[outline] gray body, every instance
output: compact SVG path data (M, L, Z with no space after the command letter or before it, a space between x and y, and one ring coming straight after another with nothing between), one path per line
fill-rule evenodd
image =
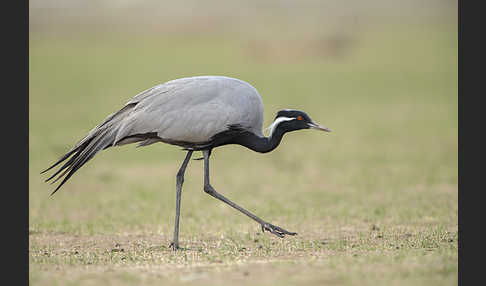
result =
M246 131L250 134L254 134L257 138L263 138L262 130L263 120L263 104L260 96L255 88L246 82L233 78L221 76L198 76L173 80L153 87L140 93L127 102L123 108L107 117L104 121L94 128L62 157L54 164L43 172L47 171L73 155L63 166L50 177L47 181L60 174L52 183L66 175L54 193L82 166L100 151L113 146L139 142L139 146L144 146L159 142L163 142L181 146L188 150L199 150L210 149L216 146L211 140L214 136L230 130L231 126L238 126L238 133Z
M254 87L243 81L225 76L199 76L173 80L153 87L140 93L127 102L121 110L109 116L76 145L91 137L109 130L111 134L111 146L127 144L141 141L140 146L144 146L162 141L167 143L180 142L203 143L208 141L215 135L228 129L229 125L239 125L258 136L262 136L263 118L263 105L260 95ZM144 134L156 132L158 138L147 138Z

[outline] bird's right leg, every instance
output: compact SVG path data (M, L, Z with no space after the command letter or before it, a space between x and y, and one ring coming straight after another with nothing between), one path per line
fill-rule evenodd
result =
M203 153L204 159L204 191L210 195L220 200L234 208L243 213L254 220L260 224L263 232L266 230L282 238L286 235L296 235L297 233L288 231L284 229L277 226L271 224L265 221L236 204L217 192L210 184L209 173L209 161L210 151L204 149Z
M188 152L177 174L176 179L176 213L175 220L174 237L172 242L169 247L171 247L175 250L179 249L178 237L179 233L179 223L180 211L181 197L182 187L184 180L184 176L185 170L191 157L193 151L188 151Z

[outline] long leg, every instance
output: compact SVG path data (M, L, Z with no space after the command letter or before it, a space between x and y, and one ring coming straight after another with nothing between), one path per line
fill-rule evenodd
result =
M241 207L231 201L222 195L217 192L210 184L209 171L209 164L210 150L203 150L204 162L204 191L210 195L220 200L241 212L256 221L261 225L263 233L266 230L280 237L284 237L286 235L296 235L297 233L288 231L277 226L271 224L263 220Z
M181 199L182 187L184 180L184 174L189 161L190 161L191 156L193 151L188 151L184 160L176 176L176 213L175 220L174 237L170 247L173 247L174 250L177 250L179 247L178 239L179 231L179 225L180 209Z

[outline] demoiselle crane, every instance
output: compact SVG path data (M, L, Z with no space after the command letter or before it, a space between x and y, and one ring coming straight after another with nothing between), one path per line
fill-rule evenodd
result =
M277 147L285 133L301 129L313 129L330 132L330 130L314 122L305 112L288 109L279 111L270 127L269 137L265 137L262 132L263 118L263 105L260 95L252 85L239 79L221 76L198 76L173 80L153 87L140 93L127 102L123 108L107 117L104 121L93 129L56 162L42 173L47 171L67 160L46 182L59 175L52 183L64 178L51 195L52 195L82 166L100 151L110 147L139 142L138 146L145 146L159 142L180 146L188 152L176 176L176 209L174 235L171 245L174 250L179 248L179 222L182 187L186 168L194 151L202 151L204 162L204 191L250 217L261 225L262 231L268 231L280 237L297 234L267 222L234 203L216 191L210 183L209 162L212 149L229 144L238 144L260 153L270 152Z

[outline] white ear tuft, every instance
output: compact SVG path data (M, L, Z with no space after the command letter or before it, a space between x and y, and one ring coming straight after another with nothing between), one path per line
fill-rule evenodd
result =
M270 137L272 136L275 129L280 123L286 121L295 120L295 118L283 117L283 116L275 119L275 120L270 126L266 128L266 130L270 130L269 133L268 137Z

